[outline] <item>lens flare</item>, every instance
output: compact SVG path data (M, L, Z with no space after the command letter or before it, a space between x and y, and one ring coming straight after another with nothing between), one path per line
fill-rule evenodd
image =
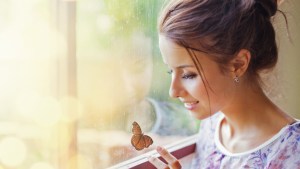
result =
M82 116L83 108L82 104L75 98L73 97L63 97L59 102L59 104L62 110L62 115L61 119L65 122L70 122L74 121L78 119Z
M32 169L55 169L52 165L46 162L38 162L34 164L29 168Z
M25 159L27 155L27 148L24 142L21 140L17 138L13 137L5 137L7 138L3 138L0 143L0 160L3 164L8 166L11 167L15 167L22 164L22 163Z
M78 155L73 156L70 160L71 165L73 165L77 166L78 169L84 169L93 168L93 166L90 159L86 156L81 154L76 154Z
M61 114L61 109L57 100L53 98L49 97L41 99L38 103L37 101L37 108L34 113L34 119L36 123L42 126L49 127L53 126L60 120Z

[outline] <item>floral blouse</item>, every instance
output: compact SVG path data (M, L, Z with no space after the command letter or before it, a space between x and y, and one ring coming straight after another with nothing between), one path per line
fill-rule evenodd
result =
M220 112L210 118L206 119L201 122L201 126L199 132L199 139L197 142L197 148L195 157L192 164L192 169L238 169L243 168L250 169L300 169L300 121L291 124L284 127L275 135L264 143L257 147L251 150L245 152L239 153L232 153L227 150L221 143L219 137L219 131L220 123L224 115Z

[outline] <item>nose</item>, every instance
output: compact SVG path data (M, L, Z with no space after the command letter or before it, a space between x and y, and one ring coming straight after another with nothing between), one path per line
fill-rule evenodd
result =
M170 83L169 93L170 97L175 98L182 97L184 94L184 89L180 81L181 80L175 79L177 78L172 78L171 85Z

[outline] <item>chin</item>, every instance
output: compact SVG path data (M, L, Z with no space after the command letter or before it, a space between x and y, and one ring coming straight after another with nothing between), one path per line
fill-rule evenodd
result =
M208 112L198 111L190 111L190 112L195 118L199 120L203 120L211 116L212 114Z

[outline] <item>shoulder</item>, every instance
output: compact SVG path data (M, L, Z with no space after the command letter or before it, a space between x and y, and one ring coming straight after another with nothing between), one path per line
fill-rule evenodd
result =
M285 130L281 136L280 144L281 143L283 145L289 145L293 144L297 145L300 144L300 121L298 121L292 124L287 126Z
M300 121L298 121L293 124L287 126L282 129L283 130L280 135L278 139L274 142L274 145L278 146L278 150L280 150L280 152L288 152L288 150L295 151L299 151L300 154Z
M269 156L270 161L269 164L269 168L290 168L299 167L300 165L300 157L299 159L300 153L300 121L297 121L297 122L291 125L287 126L282 134L276 142L274 142L274 145L272 149L269 150L272 152Z

